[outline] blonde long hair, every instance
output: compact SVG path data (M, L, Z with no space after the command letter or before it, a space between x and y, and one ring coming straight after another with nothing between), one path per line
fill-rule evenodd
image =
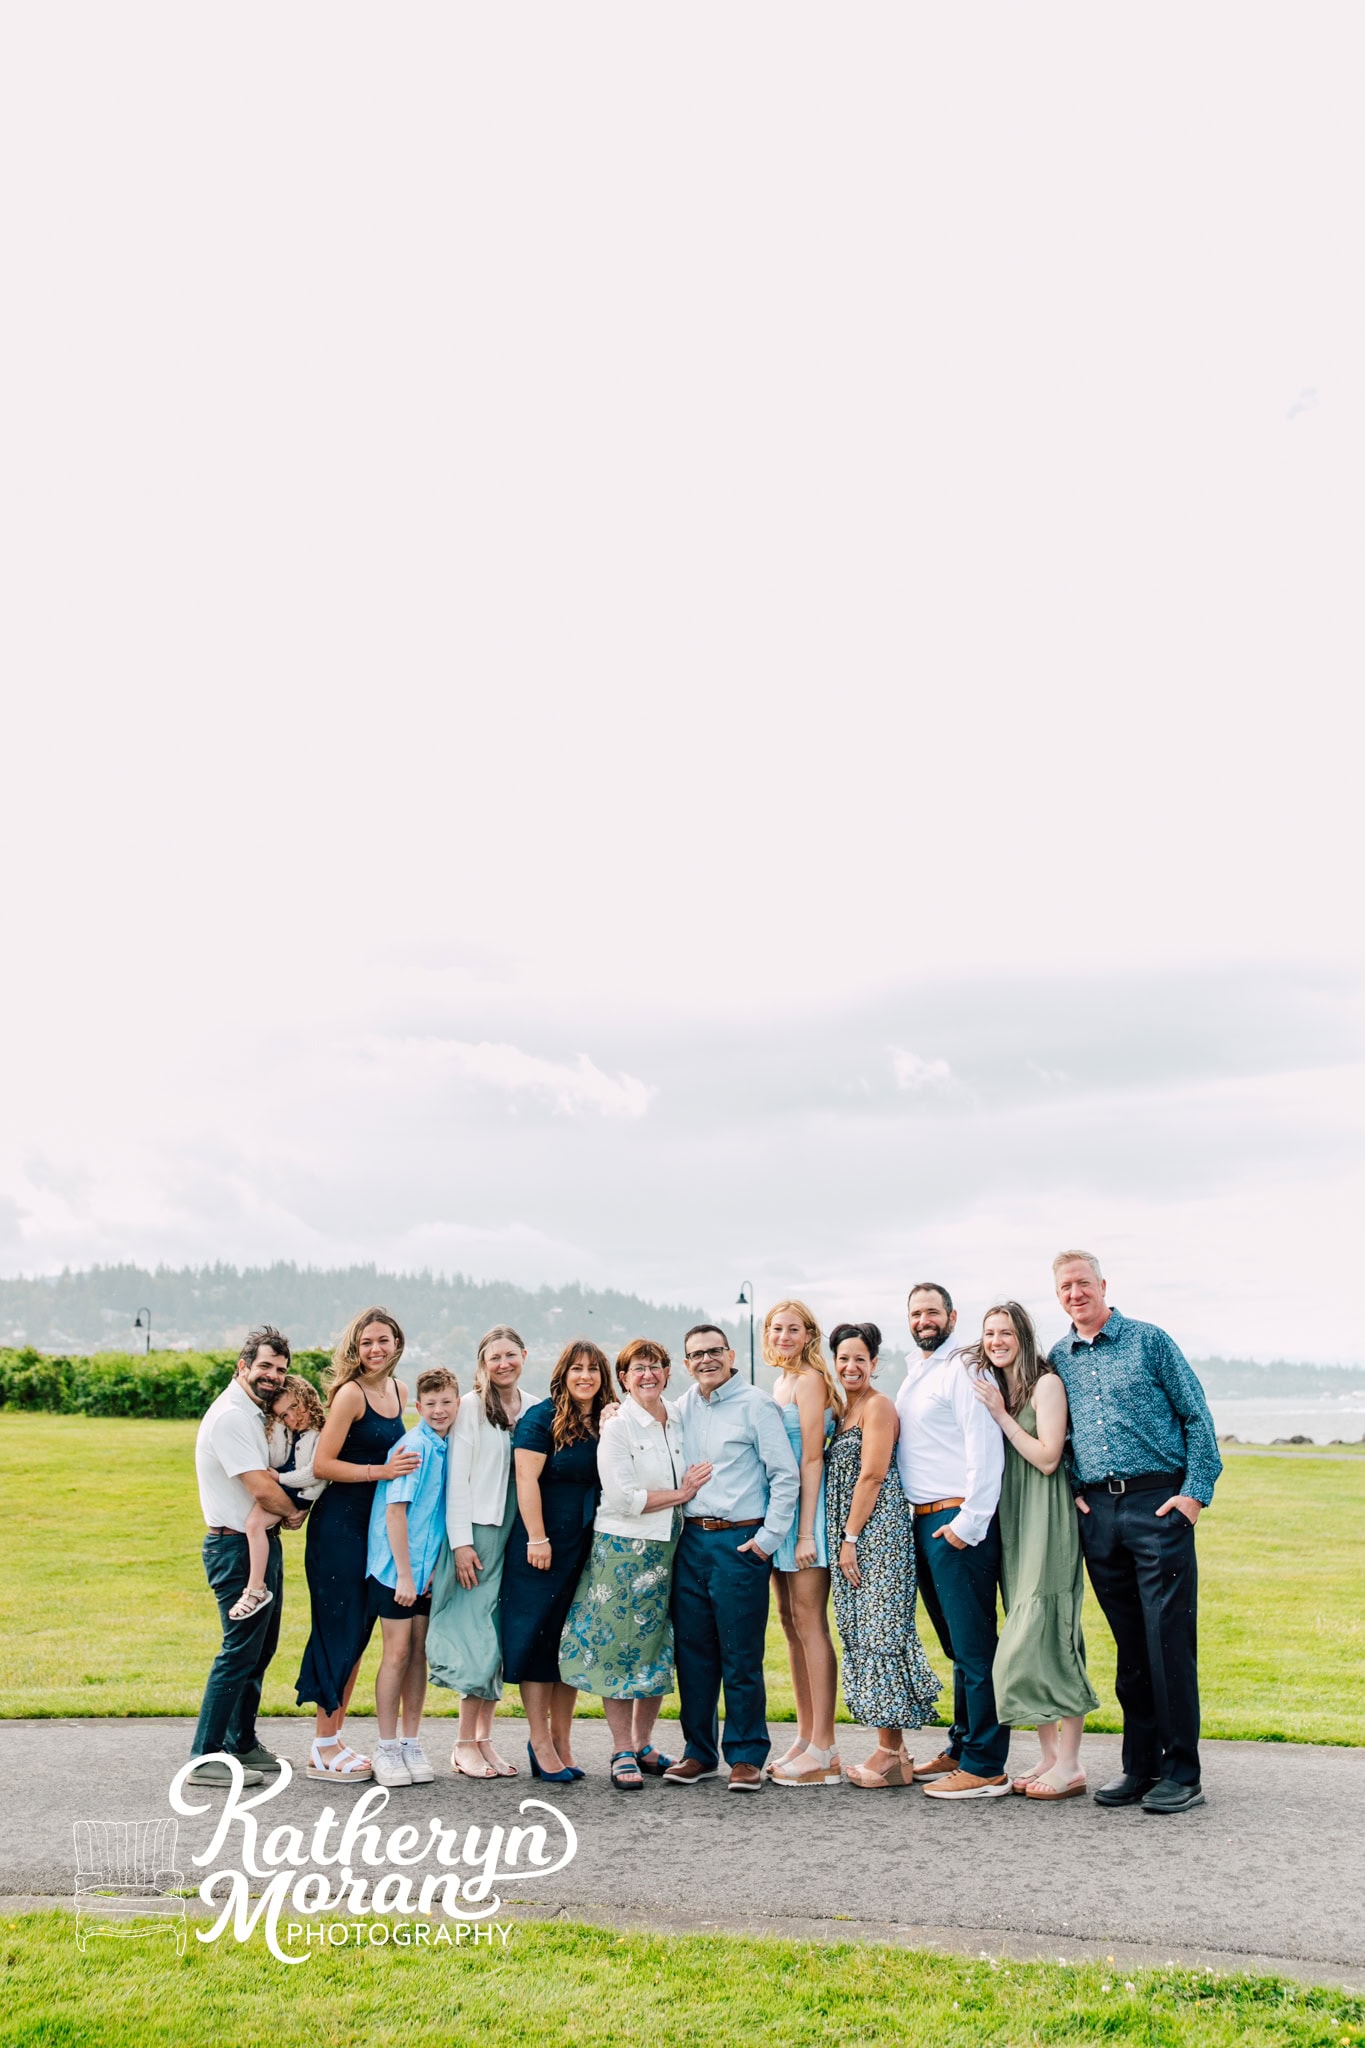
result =
M521 1337L511 1326L498 1325L487 1331L479 1342L473 1388L482 1403L486 1419L492 1427L511 1432L513 1424L503 1404L501 1390L491 1381L485 1361L485 1355L489 1346L500 1340L511 1342L525 1356L527 1348Z
M405 1343L403 1331L393 1315L382 1307L369 1307L352 1318L335 1349L331 1365L325 1376L325 1386L329 1404L339 1388L363 1376L365 1370L359 1357L359 1344L364 1329L374 1322L389 1328L395 1339L395 1353L385 1377L392 1377L403 1354Z
M822 1336L818 1323L809 1307L798 1299L790 1298L778 1302L766 1312L763 1326L762 1351L765 1364L776 1370L791 1372L794 1376L810 1369L819 1373L825 1384L829 1398L828 1404L838 1416L843 1414L847 1403L847 1393L821 1350ZM801 1318L807 1329L806 1340L796 1362L789 1366L770 1350L768 1333L772 1320L783 1311L791 1311Z

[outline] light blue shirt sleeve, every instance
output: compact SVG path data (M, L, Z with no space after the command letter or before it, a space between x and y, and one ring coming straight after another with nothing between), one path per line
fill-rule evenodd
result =
M385 1505L409 1504L416 1499L431 1452L430 1442L419 1425L404 1435L390 1456L403 1452L415 1452L422 1461L411 1471L384 1483L387 1488Z
M764 1466L768 1482L768 1503L763 1524L756 1534L759 1545L770 1558L775 1553L790 1530L798 1509L800 1490L800 1469L775 1402L764 1400L757 1405L754 1418L759 1456Z

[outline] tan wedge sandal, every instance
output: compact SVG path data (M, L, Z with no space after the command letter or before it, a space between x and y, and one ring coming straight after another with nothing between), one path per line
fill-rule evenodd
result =
M850 1766L845 1768L844 1775L849 1784L860 1789L903 1789L911 1786L914 1781L914 1757L902 1753L894 1758L884 1771L875 1771L866 1766Z

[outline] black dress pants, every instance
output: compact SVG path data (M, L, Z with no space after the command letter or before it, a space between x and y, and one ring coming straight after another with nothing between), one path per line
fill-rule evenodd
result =
M1183 1784L1198 1784L1200 1715L1197 1676L1197 1573L1193 1525L1175 1508L1160 1518L1155 1512L1166 1496L1155 1490L1115 1496L1098 1489L1083 1495L1090 1512L1078 1516L1082 1548L1091 1583L1117 1645L1116 1693L1124 1718L1123 1770L1140 1778L1167 1778Z

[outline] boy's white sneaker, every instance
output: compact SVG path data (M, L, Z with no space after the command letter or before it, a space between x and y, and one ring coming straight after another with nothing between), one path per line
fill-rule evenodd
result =
M414 1780L406 1762L402 1743L398 1740L386 1741L382 1740L377 1744L373 1760L373 1780L378 1786L397 1787L410 1785Z
M425 1783L434 1782L435 1772L425 1752L420 1738L402 1738L401 1745L402 1759L407 1768L412 1783Z

